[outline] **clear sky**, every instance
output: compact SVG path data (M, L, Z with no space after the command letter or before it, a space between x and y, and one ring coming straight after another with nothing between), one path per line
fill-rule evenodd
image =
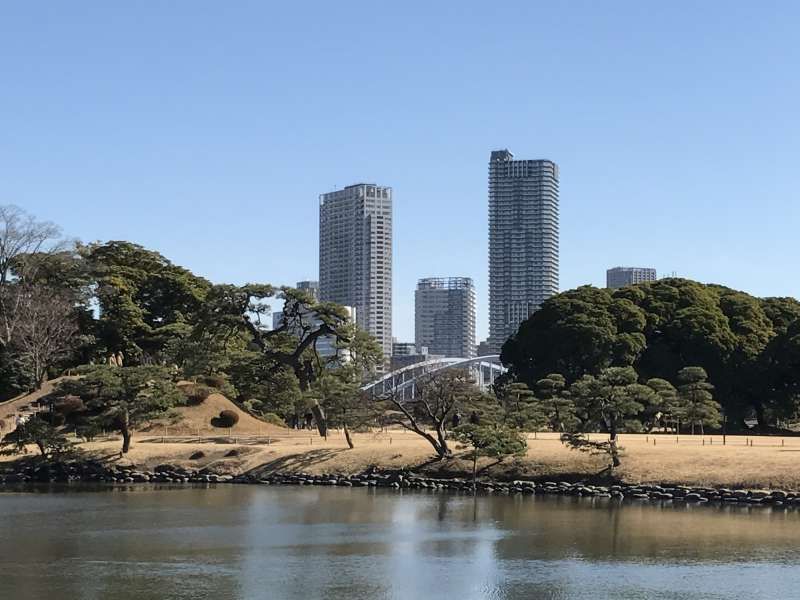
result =
M764 295L800 295L800 37L800 4L793 2L577 2L191 2L0 2L0 203L18 205L83 240L134 240L217 282L261 281L284 284L317 277L317 194L356 182L373 182L394 187L394 334L402 341L413 339L413 290L418 277L472 276L478 288L479 339L487 334L487 163L491 149L508 148L520 159L551 158L561 166L561 288L604 283L605 269L617 265L647 266Z

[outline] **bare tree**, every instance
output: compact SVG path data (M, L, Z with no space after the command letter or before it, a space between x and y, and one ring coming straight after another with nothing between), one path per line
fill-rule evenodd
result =
M468 371L464 370L449 370L441 372L436 372L421 376L416 383L416 390L412 398L406 397L405 390L395 388L387 391L382 397L391 410L389 417L390 422L397 424L427 440L435 450L439 458L444 458L452 454L448 444L447 425L458 407L474 401L480 397L480 393Z
M40 255L55 252L61 249L60 239L60 229L52 223L38 221L21 209L12 205L4 206L0 205L0 347L8 346L11 342L16 328L20 321L20 310L22 303L31 298L30 290L24 291L25 284L33 280L39 263L37 259Z
M73 300L62 291L42 286L26 286L24 289L25 299L19 303L17 322L11 344L20 358L31 370L37 388L41 387L46 379L48 369L67 356L74 347L78 329Z

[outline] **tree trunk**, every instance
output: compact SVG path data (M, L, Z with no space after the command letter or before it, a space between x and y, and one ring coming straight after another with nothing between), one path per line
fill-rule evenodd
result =
M311 407L311 411L314 416L315 421L320 437L327 437L328 430L327 423L327 419L323 408L319 404L318 402L314 402L314 403Z
M349 448L352 449L354 448L354 444L353 444L347 424L345 423L343 427L345 438Z
M610 437L610 452L612 463L612 469L620 466L621 462L619 457L619 453L617 443L617 435L616 420L612 418L609 429Z
M128 453L131 443L131 431L126 424L121 430L123 438L123 444L121 453L124 454Z
M440 449L438 450L440 458L444 458L451 454L446 440L446 436L444 428L443 423L437 423L436 427L436 431L439 445Z
M476 493L476 487L477 465L477 450L475 450L473 454L473 458L472 481L472 492L474 496Z

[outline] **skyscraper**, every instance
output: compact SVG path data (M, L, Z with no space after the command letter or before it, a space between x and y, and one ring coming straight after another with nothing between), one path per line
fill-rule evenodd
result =
M607 270L606 276L607 280L607 288L614 289L634 284L652 281L657 279L656 269L652 268L636 267L616 267Z
M296 289L304 291L310 293L314 299L319 299L319 285L318 281L308 280L296 282Z
M320 196L319 223L319 299L354 307L357 324L377 339L382 348L387 364L392 353L392 189L374 184L356 184Z
M450 277L448 278L427 278L419 280L415 293L415 342L417 347L427 347L430 354L457 357L471 358L475 356L476 341L475 324L476 317L474 284L471 278L463 277Z
M489 348L498 353L506 339L517 332L519 325L548 298L558 292L559 278L559 177L558 166L550 160L514 160L512 153L507 150L491 152L489 167Z

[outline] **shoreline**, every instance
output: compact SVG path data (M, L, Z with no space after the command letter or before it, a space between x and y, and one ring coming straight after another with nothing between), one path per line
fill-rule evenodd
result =
M0 475L0 491L20 485L61 483L134 484L162 483L167 484L214 484L315 486L381 488L399 490L425 490L473 494L473 481L463 477L429 477L405 470L388 471L374 470L358 474L329 473L325 474L296 473L242 474L236 475L212 473L207 469L194 469L168 464L158 465L152 470L140 470L131 466L107 466L92 460L69 463L43 463L37 466L27 465ZM785 509L800 508L800 491L744 489L736 489L721 487L697 487L667 483L657 484L633 484L621 482L600 485L584 482L521 480L504 481L484 478L475 482L475 492L482 495L524 495L565 496L665 502L680 504L751 506L766 506Z

